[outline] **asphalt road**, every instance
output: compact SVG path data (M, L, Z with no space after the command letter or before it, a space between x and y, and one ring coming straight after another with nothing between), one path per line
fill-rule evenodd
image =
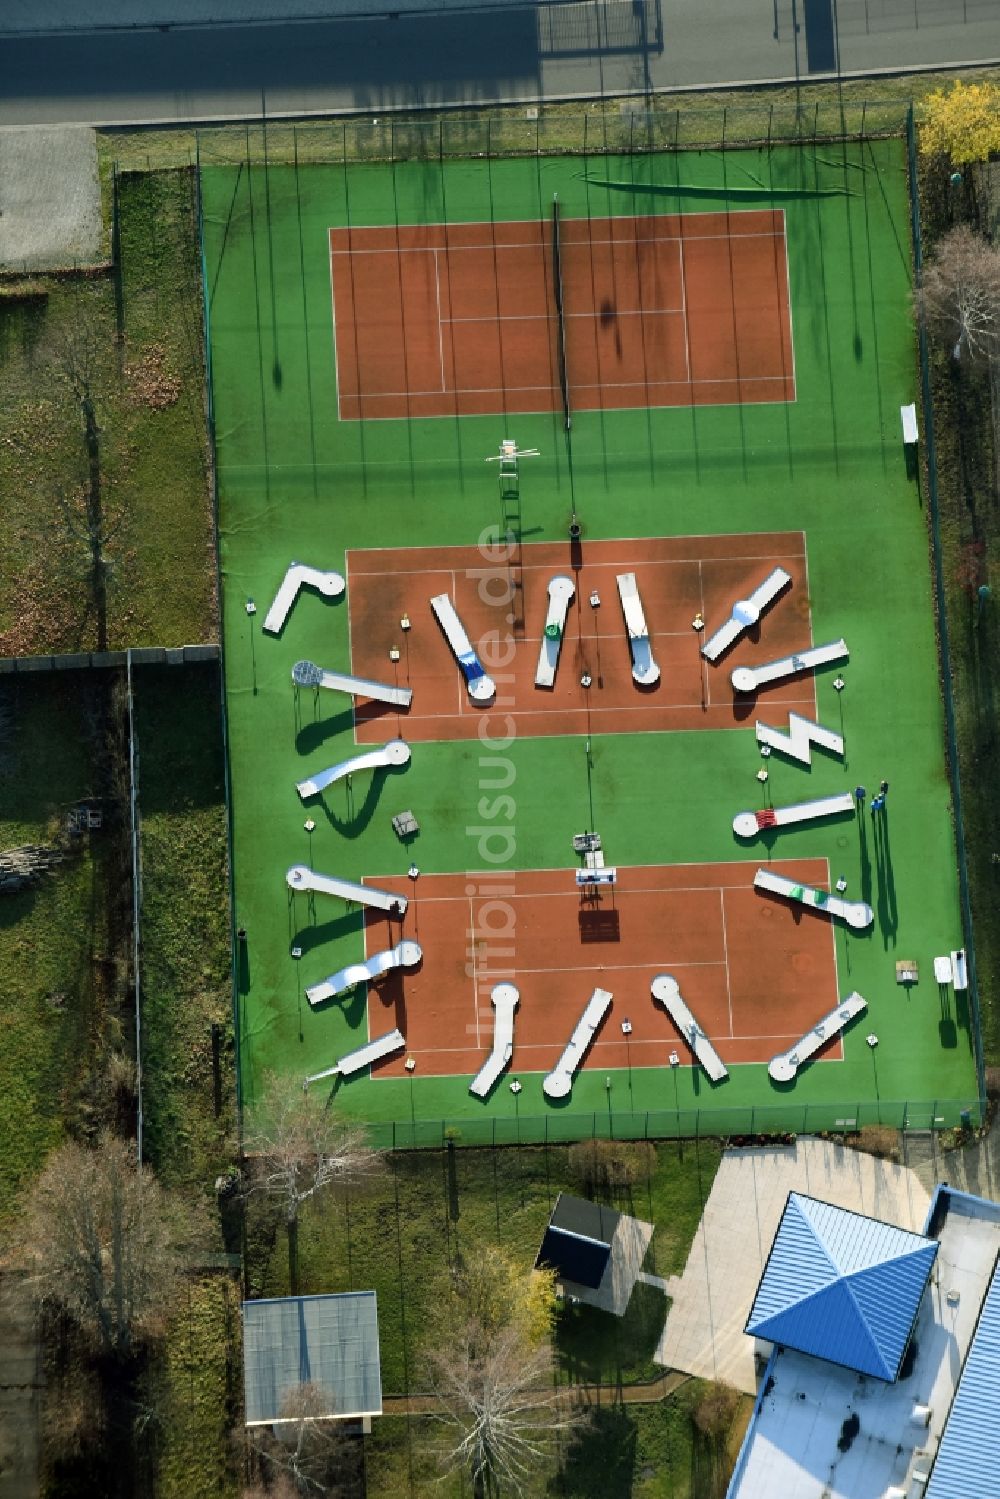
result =
M580 0L580 4L550 2L488 10L317 21L5 35L0 42L0 125L46 122L140 123L339 111L380 111L408 107L564 98L820 76L838 69L847 74L1000 61L1000 3L996 0Z

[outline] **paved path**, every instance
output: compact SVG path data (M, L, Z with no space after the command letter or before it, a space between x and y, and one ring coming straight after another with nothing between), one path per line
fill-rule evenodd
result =
M690 1378L688 1374L670 1370L649 1383L636 1384L576 1385L567 1387L581 1404L597 1406L611 1404L642 1404L657 1403L668 1397ZM412 1415L419 1416L433 1414L441 1408L433 1396L424 1394L407 1396L395 1395L383 1396L383 1415Z
M15 1273L2 1273L0 1277L0 1494L5 1499L37 1499L39 1479L39 1406L44 1382L34 1303L23 1278Z
M747 1393L755 1393L754 1341L742 1332L789 1191L794 1190L919 1231L929 1205L929 1193L913 1171L831 1142L806 1138L790 1148L725 1151L682 1275L668 1280L667 1291L673 1300L655 1357L659 1364L706 1378L722 1380Z
M442 11L445 0L429 0L437 9L406 13L419 0L341 0L341 19L157 27L9 35L0 47L0 125L37 122L126 123L355 111L584 97L825 76L840 68L845 75L1000 61L1000 6L993 0L781 0L542 0L535 5L496 2L492 10ZM88 0L83 15L136 13L139 0ZM20 0L8 25L39 15L36 0ZM243 0L232 13L259 15L260 0ZM69 0L56 0L53 20L65 25ZM342 16L353 3L373 13L363 19ZM311 14L320 0L307 0L295 13ZM211 11L209 0L185 0L197 10ZM157 0L145 13L157 15L165 0ZM295 0L280 0L285 16Z

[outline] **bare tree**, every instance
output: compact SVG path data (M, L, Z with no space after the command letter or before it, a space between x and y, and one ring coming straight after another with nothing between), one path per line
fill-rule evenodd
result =
M330 1188L346 1189L372 1178L381 1168L381 1156L369 1146L364 1130L337 1117L323 1100L304 1092L296 1080L268 1075L249 1132L245 1135L244 1148L249 1170L248 1192L267 1193L282 1204L288 1233L291 1294L298 1294L297 1233L300 1207L316 1194Z
M1000 353L1000 251L966 225L960 225L943 236L924 268L922 282L915 294L916 312L932 335L947 346L956 362L984 363Z
M67 1311L94 1352L126 1360L159 1330L171 1304L181 1269L180 1251L174 1242L179 1219L149 1168L138 1170L132 1149L118 1138L103 1136L94 1150L70 1141L53 1153L35 1187L28 1207L26 1248L33 1265L33 1280L40 1298Z
M515 1320L491 1338L484 1338L482 1326L474 1320L455 1330L449 1342L427 1350L426 1363L439 1406L434 1418L444 1425L446 1436L439 1448L439 1459L445 1472L464 1471L470 1478L475 1499L497 1499L504 1495L523 1495L529 1481L555 1462L557 1438L577 1428L585 1417L580 1409L570 1405L565 1390L554 1384L551 1345L526 1343L523 1326Z
M315 1382L303 1382L290 1391L282 1403L280 1419L272 1426L250 1429L250 1443L263 1461L272 1499L298 1495L340 1495L350 1493L357 1484L360 1452L359 1444L346 1433L341 1422L330 1417L334 1407L334 1397Z

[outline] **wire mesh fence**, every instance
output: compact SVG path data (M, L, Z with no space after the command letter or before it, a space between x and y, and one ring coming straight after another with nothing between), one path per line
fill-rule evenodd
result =
M197 158L204 165L220 164L401 162L563 153L596 154L634 154L682 149L734 149L903 135L907 126L907 106L899 101L841 101L823 98L796 105L755 102L709 109L668 107L653 100L624 100L615 112L602 105L579 111L524 111L488 113L467 112L418 118L386 116L291 122L262 120L241 126L206 127L196 133Z
M846 1135L877 1126L912 1132L979 1128L985 1117L985 1104L978 1098L937 1100L875 1100L823 1103L785 1103L652 1111L609 1109L590 1113L563 1111L542 1116L459 1118L451 1120L404 1120L372 1123L368 1128L373 1145L382 1149L438 1149L450 1146L483 1147L529 1144L566 1144L588 1138L624 1140L667 1140L715 1137L730 1140L782 1138L804 1134Z

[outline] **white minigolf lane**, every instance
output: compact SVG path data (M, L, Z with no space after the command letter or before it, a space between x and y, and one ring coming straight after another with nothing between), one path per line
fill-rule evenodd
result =
M757 812L743 811L735 816L732 824L734 833L740 838L749 839L770 829L791 826L830 816L852 814L855 807L854 797L850 792L790 805L763 809Z
M358 772L391 767L400 767L408 763L411 757L410 747L404 740L397 738L380 747L353 756L297 784L297 791L301 799L305 800L321 792L339 780Z
M791 1082L801 1066L835 1036L839 1034L853 1018L867 1008L867 1001L856 991L848 995L837 1008L827 1014L789 1050L773 1057L768 1065L768 1073L775 1082Z
M570 1094L574 1075L581 1065L588 1048L612 1003L612 993L598 987L593 992L579 1019L568 1044L555 1067L542 1081L543 1092L550 1098L561 1098Z
M306 1077L304 1081L304 1088L308 1088L311 1084L329 1077L338 1076L347 1077L404 1048L406 1044L405 1038L398 1028L370 1041L356 1050L343 1056L331 1067Z
M323 688L342 692L355 697L361 697L407 708L412 701L413 693L411 688L402 688L372 680L326 670L309 660L303 660L295 663L292 669L292 680L297 688Z
M535 676L535 686L549 688L554 685L569 607L576 591L572 579L564 575L557 575L550 580L547 586L548 606Z
M486 1098L510 1062L513 1051L514 1015L520 999L519 991L513 983L499 983L491 990L491 1003L494 1009L494 1031L492 1050L470 1085L469 1092L480 1098Z
M629 572L615 576L627 631L632 662L632 677L639 686L651 686L660 680L660 669L653 656L649 632L634 573Z
M810 648L754 667L738 667L731 672L730 680L734 691L746 695L756 692L759 688L820 666L849 659L849 651L845 641L841 640Z
M736 601L732 606L730 618L706 640L700 653L709 661L713 663L749 629L758 622L761 616L791 583L791 575L781 567L776 567L760 585L747 598Z
M870 905L862 901L852 902L830 892L794 881L785 876L760 867L754 877L754 887L788 900L792 904L802 905L835 919L841 920L854 929L864 931L874 923L874 912Z
M401 916L405 913L408 903L408 898L400 894L318 873L302 864L290 867L286 874L286 884L294 891L311 891L329 895L348 901L382 910Z
M681 995L678 982L672 975L664 973L656 976L651 982L651 991L655 1000L664 1007L680 1034L711 1081L720 1082L728 1077L728 1071L711 1042Z
M263 623L263 631L279 635L303 587L314 588L325 597L334 598L341 596L345 591L346 585L344 577L335 571L323 571L293 560L290 564Z
M319 983L306 989L306 995L310 1004L314 1006L354 988L357 984L370 981L396 969L416 967L422 960L423 954L419 943L405 939L394 947L375 954L363 961L348 965Z
M465 680L469 698L476 706L483 706L492 702L496 694L496 683L485 671L448 593L431 597L430 604Z

